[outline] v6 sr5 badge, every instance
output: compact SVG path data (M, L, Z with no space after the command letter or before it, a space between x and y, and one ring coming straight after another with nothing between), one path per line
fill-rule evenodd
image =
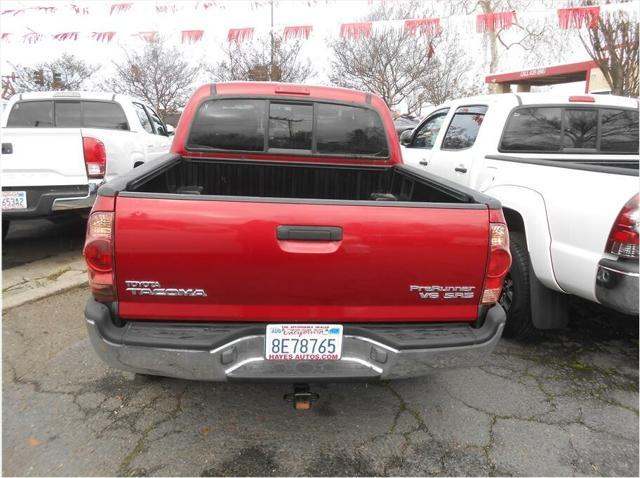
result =
M475 286L453 286L431 285L410 285L409 290L411 294L417 294L420 299L427 300L432 300L443 299L447 300L454 299L473 299L475 296Z

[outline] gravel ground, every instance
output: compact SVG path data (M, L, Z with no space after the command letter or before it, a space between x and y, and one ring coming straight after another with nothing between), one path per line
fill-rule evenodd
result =
M438 371L424 378L373 384L335 384L313 387L322 396L311 412L296 412L281 397L290 388L275 384L215 384L166 379L139 380L130 374L109 369L95 355L85 334L82 311L88 293L82 288L9 310L3 318L3 475L179 475L214 476L273 475L583 475L638 476L638 319L620 316L592 304L574 301L570 327L562 332L546 333L526 342L502 340L491 360L479 368Z

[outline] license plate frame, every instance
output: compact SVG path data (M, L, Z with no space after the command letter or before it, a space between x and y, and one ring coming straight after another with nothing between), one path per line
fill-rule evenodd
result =
M265 360L298 361L335 361L340 359L342 354L343 326L338 324L268 324L266 329L265 344Z
M19 210L23 210L28 208L26 191L2 191L2 211Z

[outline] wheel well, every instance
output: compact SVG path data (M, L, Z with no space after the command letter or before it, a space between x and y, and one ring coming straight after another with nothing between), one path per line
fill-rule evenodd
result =
M516 211L512 209L507 208L503 208L503 211L508 228L511 233L522 233L518 235L520 236L526 241L525 227L523 219L521 215Z

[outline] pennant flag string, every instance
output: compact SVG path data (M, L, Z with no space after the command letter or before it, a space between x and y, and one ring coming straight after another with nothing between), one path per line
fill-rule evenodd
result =
M78 40L78 38L79 32L62 32L64 33L60 33L53 35L54 39L59 41L74 40L74 41Z
M586 7L575 7L558 9L559 28L564 29L575 28L580 29L583 25L594 29L598 24L600 13L600 6L588 6Z
M522 20L516 11L505 11L470 15L400 20L387 20L370 22L336 23L333 35L355 40L385 33L389 29L404 31L405 35L434 37L442 33L443 27L457 30L461 28L467 33L473 33L475 20L475 31L480 34L512 28L517 22ZM585 28L596 28L601 14L608 14L614 11L630 11L629 4L619 3L602 6L570 7L526 12L525 23L538 22L551 23L557 15L558 27L563 30ZM111 43L117 32L64 32L40 33L27 28L22 31L2 32L2 41L11 43L21 41L26 44L35 44L45 39L53 39L57 41L75 41L87 38L97 42ZM186 45L199 43L205 38L210 41L223 35L219 28L181 30L176 28L161 32L172 35ZM81 4L60 4L56 6L37 6L20 9L0 10L0 15L10 17L24 14L26 10L34 10L48 15L62 11L73 12L78 15L89 15L89 9ZM295 39L308 40L318 27L313 25L281 25L275 27L285 41ZM228 28L226 40L231 43L238 43L252 39L258 30L262 35L265 30L261 27ZM105 4L109 15L139 14L137 10L131 11L137 4L131 2ZM171 14L182 7L170 2L150 6L152 12ZM160 31L132 33L148 42L156 41L161 33ZM191 7L202 10L218 6L217 2L192 2ZM125 36L131 32L125 29Z
M356 23L346 23L340 25L340 36L344 38L355 39L363 37L367 37L371 36L372 30L372 22L358 22Z
M249 28L237 28L229 29L227 37L228 42L233 42L238 43L252 38L254 33L254 28L253 27Z
M181 32L181 39L182 43L195 43L201 40L204 33L204 30L186 30Z
M114 36L115 36L116 32L92 32L91 37L98 42L105 42L110 43Z
M415 19L405 20L404 24L405 32L413 36L419 35L423 35L434 36L440 34L442 30L439 18L429 18L425 19Z
M88 15L89 13L89 8L87 7L80 7L74 4L70 4L69 7L72 8L76 15Z
M140 32L136 34L133 36L137 36L142 39L149 43L153 43L154 42L158 39L158 32L156 31L149 31L145 32Z
M311 25L306 25L302 26L287 26L284 28L283 35L285 41L289 39L308 39L311 32L313 28Z
M26 43L30 44L34 44L40 41L43 37L44 36L40 34L35 32L31 32L24 35L23 36L23 42Z
M113 15L115 11L115 13L121 13L126 12L130 10L133 4L131 3L119 3L115 4L112 4L111 7L110 11L110 15Z
M516 11L506 11L504 12L490 12L477 15L476 20L476 29L477 33L494 32L497 30L508 29L516 22Z

